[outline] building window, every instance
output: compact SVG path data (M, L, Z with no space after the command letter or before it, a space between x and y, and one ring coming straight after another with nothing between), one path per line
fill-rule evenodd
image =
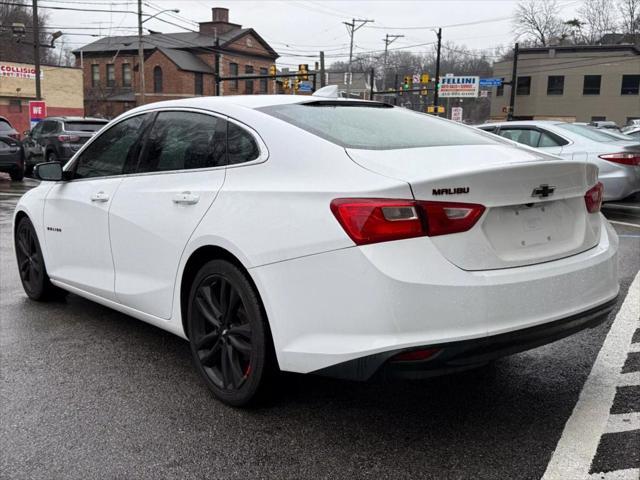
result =
M601 75L584 75L583 91L583 95L599 95L601 86Z
M563 95L564 85L564 76L548 76L547 95Z
M504 84L499 85L501 86L496 87L496 96L503 96L504 94ZM502 81L504 82L504 77L501 77Z
M163 74L162 69L160 66L156 66L153 71L153 75L154 93L162 93L163 91Z
M94 64L92 65L91 66L91 72L92 86L94 87L98 87L100 83L100 67L98 64Z
M260 93L264 94L268 93L268 83L269 79L267 78L263 78L259 80L260 88ZM266 68L260 68L260 75L268 75L268 69Z
M127 63L123 63L122 66L122 83L123 87L131 87L132 83L131 69L131 65Z
M111 64L107 64L106 68L107 70L107 86L110 87L114 87L116 83L115 78L115 65Z
M230 76L238 76L239 69L238 68L238 64L236 63L231 63L230 62L229 67ZM231 80L230 83L230 88L236 90L238 89L239 85L239 84L238 80Z
M9 112L14 113L21 113L22 111L22 106L21 99L10 99L9 106Z
M621 95L638 95L640 92L640 75L622 75Z
M196 95L203 95L203 73L199 72L195 72L194 75L194 80L195 84L194 87L194 91Z
M591 118L591 122L606 121L606 116L592 116Z
M531 81L531 76L524 76L522 77L517 77L517 81L516 94L519 95L530 95Z
M245 93L248 94L253 94L254 90L253 89L253 80L246 80L245 87ZM245 74L253 74L254 72L253 66L249 65L245 65Z

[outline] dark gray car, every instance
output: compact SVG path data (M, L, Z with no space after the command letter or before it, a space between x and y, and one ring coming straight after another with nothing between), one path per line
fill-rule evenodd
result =
M49 117L39 122L30 132L25 132L23 143L27 171L31 171L35 164L47 161L58 161L63 163L70 159L81 146L108 122L108 120L96 118L74 117Z
M0 133L0 172L8 173L13 181L22 181L25 173L25 166L22 147L17 139Z

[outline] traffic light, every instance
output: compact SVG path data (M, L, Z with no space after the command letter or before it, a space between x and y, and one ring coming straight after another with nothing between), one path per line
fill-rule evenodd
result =
M290 80L287 78L286 77L283 81L283 87L284 91L288 91L290 88Z
M298 78L301 80L307 81L308 79L308 64L300 64L298 68Z
M411 88L412 82L412 76L408 75L406 75L405 77L404 75L403 90L408 90Z
M269 68L269 75L276 77L277 73L276 65L270 65Z
M299 77L295 77L294 80L294 89L296 92L299 88L300 82L301 81Z
M425 73L421 74L421 83L424 84L429 83L430 78L429 74Z

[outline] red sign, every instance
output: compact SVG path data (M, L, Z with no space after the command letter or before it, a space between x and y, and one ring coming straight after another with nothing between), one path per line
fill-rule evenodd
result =
M29 108L30 118L32 122L36 122L44 119L47 115L46 105L45 101L29 101Z

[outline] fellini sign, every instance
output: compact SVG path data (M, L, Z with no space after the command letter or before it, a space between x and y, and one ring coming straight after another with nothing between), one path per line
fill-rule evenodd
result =
M10 64L0 63L0 77L20 78L30 80L35 80L36 76L36 72L34 67L28 66L19 66ZM40 74L40 78L44 77L41 70Z

